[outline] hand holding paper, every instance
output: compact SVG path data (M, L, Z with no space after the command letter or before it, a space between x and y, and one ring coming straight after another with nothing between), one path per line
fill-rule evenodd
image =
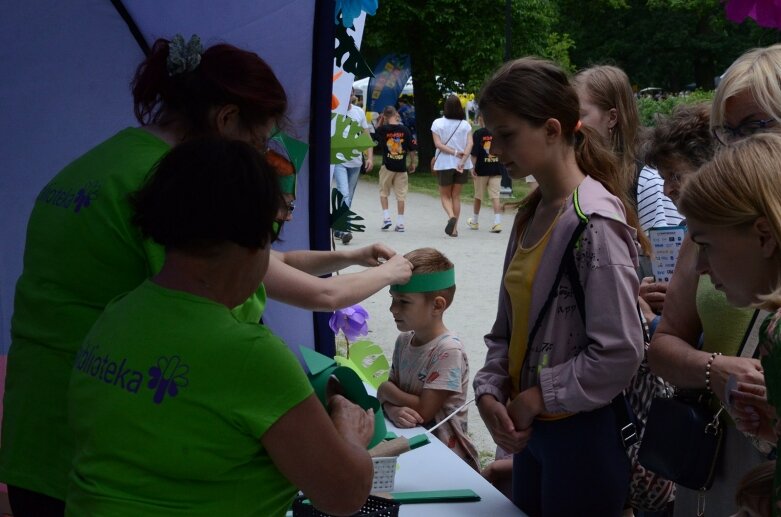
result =
M374 414L373 409L364 410L359 406L351 402L340 395L333 395L329 400L330 417L336 428L343 437L348 441L363 448L367 448L374 434Z

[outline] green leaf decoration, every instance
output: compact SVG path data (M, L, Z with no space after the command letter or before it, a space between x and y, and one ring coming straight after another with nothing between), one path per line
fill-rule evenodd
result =
M359 124L352 119L344 115L334 114L331 121L335 121L335 130L331 138L331 164L339 164L360 157L362 151L374 146L374 142L363 130Z
M335 36L338 42L335 51L335 59L337 67L341 67L347 72L360 76L369 75L375 77L372 70L361 55L352 36L347 33L347 28L338 22L335 27ZM343 58L346 53L349 56L344 61L342 65Z
M344 232L363 232L366 225L355 224L356 221L363 221L364 219L353 212L350 209L343 201L343 195L335 188L333 188L331 199L331 229Z
M294 166L296 173L299 173L305 157L308 152L309 146L306 142L296 139L284 132L278 130L271 138L271 140L279 142L284 148L287 154L288 158Z
M356 372L363 381L368 383L378 390L380 384L388 380L390 365L381 348L370 341L363 340L351 344L349 350L349 358L339 356L333 357L337 364L350 368Z

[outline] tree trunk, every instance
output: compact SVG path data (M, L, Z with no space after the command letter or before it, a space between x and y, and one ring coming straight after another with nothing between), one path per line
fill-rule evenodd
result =
M418 30L409 31L411 38L410 55L414 85L414 98L416 117L417 139L419 162L419 169L425 171L430 170L430 161L434 154L434 146L430 128L434 119L438 117L438 111L437 106L440 95L436 85L435 71L431 52L427 51L420 35L426 30L422 27L417 27Z

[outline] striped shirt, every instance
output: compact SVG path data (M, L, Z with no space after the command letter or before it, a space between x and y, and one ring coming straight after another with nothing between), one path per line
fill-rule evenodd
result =
M683 218L678 212L673 202L663 192L664 181L656 170L645 165L639 173L637 192L637 204L639 221L642 228L646 232L651 228L657 227L674 226L680 225Z

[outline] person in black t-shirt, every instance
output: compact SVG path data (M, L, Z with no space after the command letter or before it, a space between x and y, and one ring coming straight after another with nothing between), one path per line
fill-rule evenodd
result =
M473 133L473 143L471 153L471 159L474 166L472 170L474 185L474 215L467 220L468 226L473 230L479 230L479 223L478 218L484 193L487 188L494 209L494 222L489 232L494 233L501 233L501 214L502 210L500 199L501 180L504 166L490 151L493 135L484 127L482 115L477 118L478 124L482 127Z
M388 198L392 187L396 197L398 213L394 230L398 232L405 232L404 220L405 200L408 189L408 172L412 174L415 170L416 144L409 129L400 123L399 114L393 106L387 106L383 112L382 117L385 123L375 130L375 137L378 141L382 154L383 163L379 172L380 201L383 212L383 230L388 230L393 225L388 208ZM407 166L407 157L408 153L410 160Z

